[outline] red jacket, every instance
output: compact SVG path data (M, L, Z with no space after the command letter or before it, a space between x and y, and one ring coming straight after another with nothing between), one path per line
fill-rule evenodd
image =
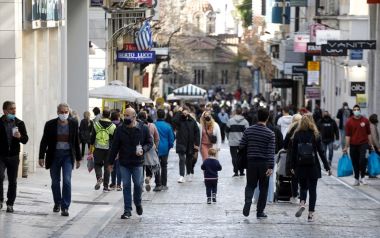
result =
M356 118L353 116L351 116L346 123L345 127L346 135L346 136L350 137L350 144L353 145L357 145L368 144L368 135L370 135L370 129L369 120L366 118L362 116L360 118Z

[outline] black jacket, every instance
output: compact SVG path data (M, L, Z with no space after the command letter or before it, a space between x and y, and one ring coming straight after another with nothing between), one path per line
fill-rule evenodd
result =
M298 178L303 179L309 178L310 179L316 179L321 178L321 166L318 158L318 154L321 159L326 170L326 171L330 170L328 162L325 156L320 137L316 138L311 130L306 131L301 131L295 132L293 142L291 162L292 168L295 172ZM298 158L298 144L303 142L304 143L312 142L314 146L314 151L315 161L314 165L310 166L302 166L297 164Z
M80 141L83 143L91 143L91 136L93 128L93 121L90 120L90 121L86 119L82 119L80 123L79 129Z
M279 128L275 126L270 123L267 123L267 127L275 133L275 154L277 154L283 147L283 136L280 129Z
M55 157L56 146L57 142L57 134L58 118L47 121L44 128L43 136L41 140L39 154L39 159L44 159L46 153L46 157L45 168L49 170ZM78 124L76 120L69 119L69 139L70 149L72 154L72 158L71 158L74 169L74 160L79 161L81 160L79 141Z
M330 117L324 117L318 122L317 126L321 134L321 136L322 142L326 143L330 143L335 141L333 140L339 140L339 130L337 125L335 121Z
M181 119L182 113L178 113L174 116L173 121L176 132L176 153L194 154L195 153L194 149L194 145L199 147L200 143L200 130L195 120L190 116L185 120Z
M144 156L136 156L136 146L140 144L142 146L144 153L148 151L152 148L153 144L153 140L151 135L147 126L140 122L137 122L137 127L129 128L123 124L117 127L114 134L109 156L109 160L110 164L113 164L118 153L121 166L132 167L139 167L143 165L144 161Z
M21 136L19 139L14 137L12 139L11 145L8 144L8 139L5 126L5 120L7 120L5 115L3 115L0 119L0 156L2 157L11 156L15 156L19 154L20 150L20 143L25 144L27 143L28 139L28 137L26 129L24 122L17 118L15 118L15 126L17 126Z

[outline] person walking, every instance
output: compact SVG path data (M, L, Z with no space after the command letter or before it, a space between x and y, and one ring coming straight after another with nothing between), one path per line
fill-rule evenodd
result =
M311 114L302 117L296 130L293 137L292 154L292 173L296 175L299 181L300 189L300 205L298 210L295 215L296 217L300 217L305 209L307 196L307 192L309 192L309 208L308 221L313 223L314 219L315 206L317 197L317 183L319 178L321 178L321 166L318 158L318 154L323 163L325 170L331 175L330 167L325 156L320 135Z
M204 172L204 181L206 188L207 204L211 204L211 201L215 203L216 203L217 186L218 182L218 171L222 171L222 167L216 157L217 153L216 149L212 148L211 147L208 151L209 157L205 160L204 160L202 166L201 164L201 168Z
M120 163L118 157L118 155L116 159L115 158L114 168L111 173L111 183L109 187L112 190L116 189L118 191L122 191L121 182ZM122 122L120 119L120 112L115 110L111 114L111 119L112 123L116 126L116 128L122 124Z
M46 122L40 145L39 154L39 164L40 166L50 170L50 174L52 182L51 188L52 190L54 203L53 212L58 212L61 210L61 216L70 216L68 211L71 203L71 180L72 172L75 162L77 170L80 166L80 162L82 158L80 152L78 125L76 121L69 119L69 105L65 103L58 104L57 110L58 118L53 119ZM62 172L62 192L60 183L61 179L61 170Z
M190 178L192 170L194 155L199 150L200 140L200 135L199 128L196 122L190 115L189 109L186 107L180 107L175 115L173 119L173 123L176 133L176 152L179 156L179 168L180 178L178 179L178 183L185 183L185 164L186 166L186 174L188 175L188 179Z
M208 154L208 149L212 148L216 149L217 153L220 150L222 141L220 129L218 123L215 122L211 115L210 111L205 111L202 115L200 119L201 129L201 145L200 150L202 158L203 161L207 159L209 157Z
M225 140L226 124L227 124L229 119L229 115L226 113L224 108L223 107L219 113L218 112L218 116L220 123L220 125L219 123L221 134L222 142L223 144Z
M120 170L123 183L124 213L121 215L121 219L128 219L131 217L132 203L131 178L134 185L133 200L136 207L136 211L138 215L142 215L143 211L141 202L143 173L144 154L151 149L153 145L153 141L147 126L142 123L137 122L136 117L136 113L134 109L130 107L125 110L124 115L124 121L122 125L116 128L109 156L109 170L113 170L114 161L119 153Z
M227 123L226 128L227 136L230 148L230 152L232 160L234 177L238 177L240 171L240 176L245 176L244 171L244 169L238 169L238 152L240 141L243 135L243 133L249 126L249 124L247 120L242 115L242 111L241 107L239 107L235 109L235 114L232 118L231 117Z
M283 139L285 139L289 126L292 122L292 117L294 117L289 114L289 108L290 107L286 106L282 109L282 116L278 119L277 124L280 128L281 132L283 136Z
M243 215L247 217L249 215L255 188L259 182L260 195L257 204L257 218L260 219L267 218L267 216L264 212L267 198L269 176L271 176L273 172L275 151L275 133L266 127L269 115L269 110L260 107L257 113L258 122L254 125L245 130L239 146L242 150L244 147L247 151L247 183L245 189L245 202L243 210Z
M373 114L369 116L370 127L371 137L373 144L375 152L380 156L380 139L378 127L377 128L378 122L378 118L377 114Z
M335 140L339 140L339 130L335 120L332 119L328 111L324 111L322 119L317 123L317 126L320 132L323 148L325 155L325 157L329 159L328 160L330 166L331 166L333 158L334 148L333 148ZM327 149L328 151L328 158L327 156Z
M93 121L96 122L100 120L102 116L100 112L100 109L98 107L94 107L92 111L93 111L95 118L94 117Z
M79 132L81 145L81 154L83 158L85 154L86 145L89 151L90 147L91 141L91 135L93 127L93 121L90 120L90 112L86 111L83 115L84 118L81 120L79 128Z
M110 119L110 111L106 108L102 113L102 118L95 122L93 128L91 142L91 146L90 150L89 155L93 157L94 161L95 169L96 183L94 187L95 190L99 190L102 183L103 185L103 192L110 192L109 184L110 174L108 170L108 155L111 145L112 139L116 126Z
M341 109L338 110L336 118L339 120L339 127L341 139L341 148L344 149L346 140L345 139L345 126L349 118L353 115L353 111L348 107L348 103L346 102L344 102Z
M163 109L159 109L158 111L157 109L157 116L158 118L155 124L156 127L159 135L159 140L160 142L158 148L158 154L160 162L160 170L156 175L155 180L160 182L162 186L162 190L168 190L167 181L167 168L169 152L171 148L173 148L175 136L174 138L174 132L171 126L171 125L166 122L165 121L165 112Z
M20 143L25 144L28 142L28 137L25 125L23 121L16 117L16 104L11 101L5 101L3 104L3 111L4 115L0 119L0 210L2 209L4 200L4 190L3 185L5 177L5 170L7 170L8 184L7 200L6 203L7 207L6 212L10 213L14 212L13 206L16 198L17 188L17 183L18 171L20 159L19 160L20 148Z
M367 180L366 182L365 175L367 166L367 162L366 153L368 149L374 149L373 146L370 127L369 120L365 117L361 115L361 110L359 105L355 105L353 108L353 116L349 118L345 126L345 135L346 133L345 141L346 139L344 150L343 148L343 153L347 153L348 149L350 149L350 155L352 162L354 173L355 181L353 185L356 186L361 185L359 184L367 185Z

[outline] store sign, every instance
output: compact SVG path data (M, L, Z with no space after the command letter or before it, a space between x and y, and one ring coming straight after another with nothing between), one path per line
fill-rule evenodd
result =
M358 94L365 94L366 92L366 86L365 82L351 82L351 96L356 96Z
M290 6L293 7L307 7L307 0L290 0Z
M363 58L363 50L350 50L350 59L353 60L362 60Z
M103 0L90 0L90 7L99 7L103 6Z
M340 31L338 30L317 30L316 33L316 43L317 45L328 44L326 43L330 40L340 40Z
M316 45L316 43L312 42L308 43L307 44L307 49L306 53L310 55L320 55L321 53L321 45Z
M308 61L307 66L308 71L319 71L320 69L320 62L318 61Z
M356 104L359 105L360 108L367 108L367 95L365 94L357 94L356 97Z
M329 47L327 44L323 44L321 47L321 56L347 56L348 54L348 53L347 49L337 49Z
M309 61L307 64L307 68L308 72L307 77L307 85L319 85L320 73L320 62L318 61Z
M294 84L294 81L291 79L272 79L272 87L275 88L292 88Z
M117 57L116 61L119 62L124 62L143 63L152 63L156 61L156 55L154 51L127 51L121 50L123 51L117 51Z
M305 87L305 97L308 99L320 99L321 97L321 91L320 87Z
M296 66L303 66L303 63L284 63L284 74L287 75L292 75L293 73L293 67Z
M329 48L334 49L364 49L375 50L376 48L376 40L328 40L328 42L326 43Z
M292 51L300 53L305 53L307 50L307 43L310 42L310 35L305 35L299 34L294 36L294 50Z
M135 43L124 43L123 46L123 50L130 51L138 51L137 46Z
M306 74L307 72L307 68L304 67L306 66L293 66L292 69L292 73L295 74Z

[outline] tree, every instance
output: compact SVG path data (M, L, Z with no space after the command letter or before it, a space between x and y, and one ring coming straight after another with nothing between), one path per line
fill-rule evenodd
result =
M243 23L243 27L246 28L252 25L252 0L244 0L241 2L242 1L238 1L241 3L236 5L236 8L240 16Z

